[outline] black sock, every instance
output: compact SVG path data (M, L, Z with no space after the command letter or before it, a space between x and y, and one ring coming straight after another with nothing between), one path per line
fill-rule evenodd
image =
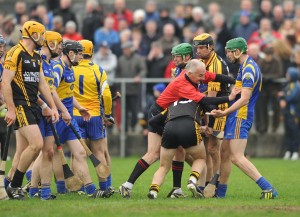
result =
M174 161L172 161L172 165L173 179L173 187L176 188L181 188L181 180L184 164L184 162Z
M129 178L128 181L129 182L133 184L134 184L134 183L144 171L148 169L149 165L145 160L141 159L136 163L136 165Z
M23 180L25 173L21 172L17 169L18 170L16 170L11 183L11 187L15 188L17 187L21 187L22 185Z
M206 181L205 184L206 187L209 183L209 181Z

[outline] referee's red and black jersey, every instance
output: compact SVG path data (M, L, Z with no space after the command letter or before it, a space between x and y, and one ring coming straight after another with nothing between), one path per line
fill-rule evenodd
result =
M195 121L200 125L200 120L201 110L202 112L201 106L197 103L191 100L187 99L182 99L177 101L176 101L169 106L168 110L168 114L167 121L170 121L178 118L185 117L190 118Z
M41 57L38 53L34 52L29 52L26 48L22 42L21 42L10 49L6 56L4 64L4 68L15 72L15 75L11 85L12 86L13 98L15 105L37 106L38 88L41 70Z
M180 75L172 81L171 82L157 99L156 102L162 109L166 109L170 104L180 99L190 99L196 102L199 102L205 95L199 92L197 84L192 83L186 74L184 69L184 71L182 71ZM202 82L205 83L215 80L217 74L210 72L207 71L205 74L205 80Z

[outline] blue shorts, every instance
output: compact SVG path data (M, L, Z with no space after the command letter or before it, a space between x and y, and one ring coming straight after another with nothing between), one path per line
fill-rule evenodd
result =
M248 138L248 134L251 128L253 122L245 120L241 118L231 117L227 117L227 118L224 131L224 139L246 139Z
M60 119L56 125L56 129L59 137L60 143L65 144L66 141L72 140L76 140L77 138L71 128L61 119ZM76 121L75 121L74 117L71 122L75 129L79 134L81 137L81 133Z
M43 116L42 115L41 110L39 110L40 116L41 117L39 122L38 124L41 134L43 138L50 136L54 136L53 135L50 125L47 121L47 119Z
M83 120L82 116L74 116L74 118L76 121L82 134L82 138L86 139L95 140L101 139L106 137L106 129L103 123L103 120L101 116L95 116L91 117L90 121L87 121L89 122Z

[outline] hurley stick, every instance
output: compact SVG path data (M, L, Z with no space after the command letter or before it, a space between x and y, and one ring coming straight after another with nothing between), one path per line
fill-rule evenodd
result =
M91 160L96 170L97 176L104 179L106 178L110 175L110 171L109 166L105 165L102 164L91 151L83 140L78 133L72 124L70 123L69 127L71 128L77 138L78 139L85 150L87 154Z
M71 191L76 191L80 189L82 187L83 183L78 177L76 177L70 168L66 161L64 153L61 145L56 131L54 127L52 122L50 121L51 130L52 130L55 140L56 146L57 144L57 149L61 159L63 170L64 176L66 183L67 188Z
M4 147L1 159L2 161L0 167L0 200L8 200L9 198L5 189L4 184L5 173L6 163L8 152L9 145L10 141L10 138L12 130L12 125L10 125L7 130L6 139L5 141Z

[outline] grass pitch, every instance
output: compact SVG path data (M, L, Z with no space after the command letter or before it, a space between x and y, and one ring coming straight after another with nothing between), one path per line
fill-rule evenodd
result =
M279 198L272 200L259 200L261 191L256 184L234 166L231 175L226 199L197 199L191 198L190 192L186 189L186 185L189 173L189 166L185 164L185 169L182 181L182 185L184 192L190 196L182 199L167 199L166 196L172 187L172 176L170 171L167 177L156 200L149 200L146 195L154 173L158 167L158 163L150 167L137 181L134 187L131 199L123 199L120 195L116 193L109 199L90 199L85 196L74 194L58 195L57 200L51 201L41 201L38 199L28 199L25 201L0 201L0 217L17 217L21 216L32 217L74 217L78 216L83 217L116 216L120 217L127 216L133 217L138 216L144 217L153 216L169 216L171 217L178 216L182 217L187 216L216 216L220 217L225 216L252 216L296 216L300 216L300 189L299 185L300 175L300 161L284 161L280 159L250 159L258 169L276 188L279 193ZM132 157L130 158L113 158L112 176L113 186L117 189L125 181L126 181L138 158ZM94 180L96 184L96 176L92 166L90 165ZM54 194L57 190L53 188Z

